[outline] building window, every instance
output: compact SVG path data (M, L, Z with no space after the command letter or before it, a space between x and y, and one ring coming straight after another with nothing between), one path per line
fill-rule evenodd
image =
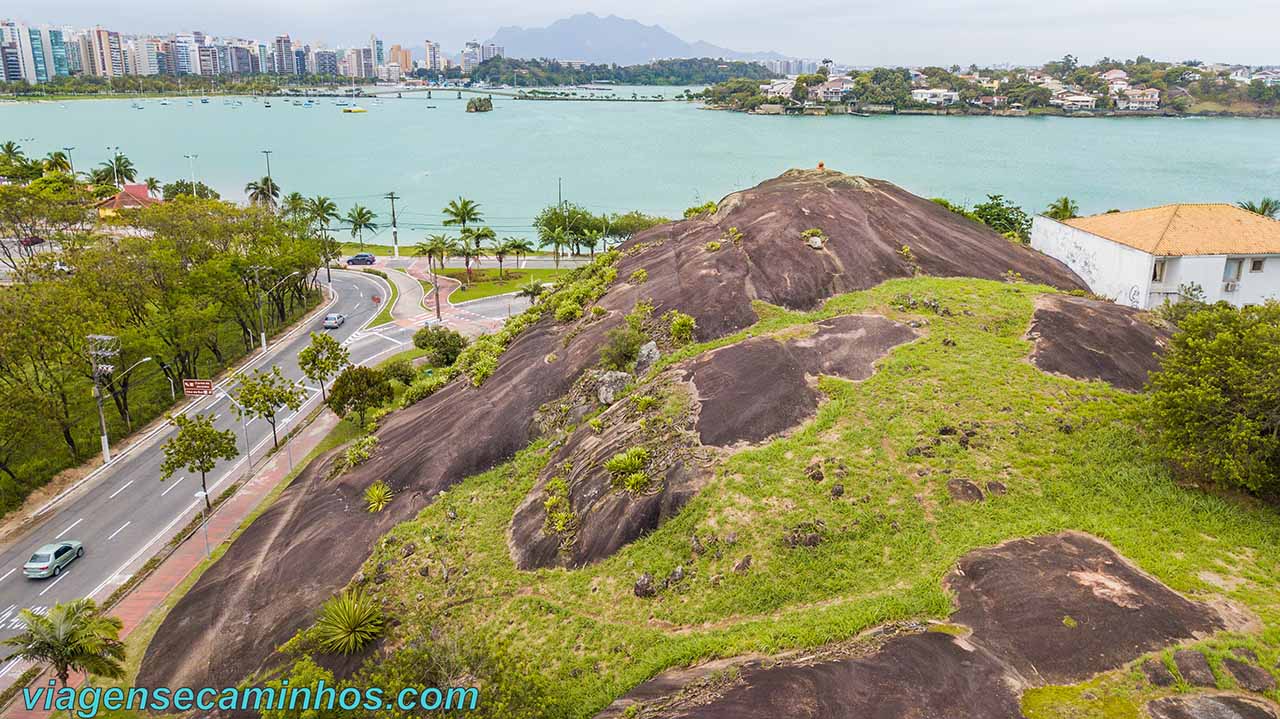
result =
M1161 283L1164 281L1165 267L1165 260L1156 260L1153 265L1152 281L1156 283Z
M1223 282L1238 282L1241 277L1244 259L1228 259L1225 264L1223 278Z
M1261 258L1255 258L1250 261L1250 272L1255 273L1259 273L1264 271L1265 259Z

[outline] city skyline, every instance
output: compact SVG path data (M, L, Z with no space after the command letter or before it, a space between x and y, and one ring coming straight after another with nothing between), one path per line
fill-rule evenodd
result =
M1257 64L1277 63L1274 31L1280 24L1280 6L1256 0L1242 2L1227 16L1200 0L1184 0L1159 6L1140 0L1117 3L1086 2L1069 7L1020 5L1001 0L987 0L958 7L917 0L886 6L868 3L811 5L800 11L754 2L729 4L718 0L692 6L668 1L646 5L642 12L619 1L588 6L561 0L533 8L497 0L482 0L462 13L418 10L417 6L385 0L354 8L283 3L266 9L236 0L212 6L133 6L109 9L80 0L61 3L54 18L43 3L19 0L5 8L11 19L34 25L119 28L130 33L159 34L198 28L213 36L271 37L286 32L307 42L347 46L360 42L368 28L391 28L384 41L416 48L428 37L455 51L468 41L486 42L502 26L538 27L578 12L610 13L663 27L689 41L705 41L742 51L775 51L794 57L831 56L856 65L999 64L1033 64L1069 53L1086 60L1142 54L1172 60L1189 59Z

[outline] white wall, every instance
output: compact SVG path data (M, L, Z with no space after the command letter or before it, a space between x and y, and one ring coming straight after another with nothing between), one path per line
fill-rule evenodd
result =
M1280 255L1234 256L1229 257L1242 259L1244 263L1236 292L1224 292L1223 273L1229 256L1225 255L1173 257L1167 260L1164 286L1167 290L1175 291L1179 285L1196 283L1205 291L1205 300L1209 302L1224 300L1236 306L1262 303L1270 299L1280 299ZM1251 259L1264 259L1263 272L1250 272Z
M1120 304L1143 309L1150 307L1149 296L1154 257L1145 252L1126 246L1042 216L1036 216L1033 220L1031 243L1033 248L1063 262L1085 282L1093 293L1109 298ZM1220 286L1221 270L1219 266L1218 275Z

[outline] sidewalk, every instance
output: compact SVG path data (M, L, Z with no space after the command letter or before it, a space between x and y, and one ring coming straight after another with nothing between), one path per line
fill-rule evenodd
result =
M108 612L121 619L124 625L120 637L127 638L205 559L204 535L198 529L140 584ZM216 509L207 523L208 542L211 550L228 539L254 510L290 472L288 452L283 445L234 495ZM300 463L338 423L338 418L326 408L303 430L290 440L293 455ZM4 716L8 719L42 719L50 715L43 711L26 712L20 693ZM47 672L32 683L31 687L47 686L52 674ZM79 686L84 680L83 675L72 675L70 682L71 686Z

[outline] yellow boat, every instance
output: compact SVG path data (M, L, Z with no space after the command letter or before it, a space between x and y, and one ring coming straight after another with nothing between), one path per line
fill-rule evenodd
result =
M352 107L346 107L342 109L342 113L366 113L367 110L358 106L354 106Z

